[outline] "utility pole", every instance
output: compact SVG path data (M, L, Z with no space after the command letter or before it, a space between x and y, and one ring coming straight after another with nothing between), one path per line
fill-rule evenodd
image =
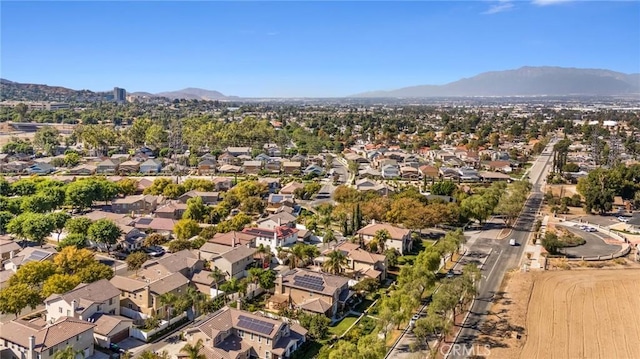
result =
M170 158L172 158L175 164L174 170L174 174L176 177L176 183L180 183L180 177L181 171L179 167L180 163L179 159L179 155L182 151L183 147L182 138L182 125L181 120L173 120L170 125L170 132L169 136L170 150L171 153Z

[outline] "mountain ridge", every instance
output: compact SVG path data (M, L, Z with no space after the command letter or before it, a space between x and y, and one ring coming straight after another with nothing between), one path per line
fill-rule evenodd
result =
M485 72L468 78L464 78L442 85L419 85L384 91L375 91L365 92L348 96L354 98L373 98L377 97L400 98L456 97L529 96L614 95L640 94L640 73L629 74L603 69L594 69L572 68L549 66L524 66L517 69Z

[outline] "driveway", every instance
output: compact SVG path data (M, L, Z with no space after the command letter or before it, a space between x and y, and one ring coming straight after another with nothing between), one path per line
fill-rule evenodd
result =
M598 225L604 227L610 226L615 224L622 223L617 219L618 215L610 215L605 216L595 215L587 215L571 220L574 221L580 221Z
M586 232L577 227L562 226L567 229L572 233L585 239L586 244L575 247L565 248L561 251L567 255L567 256L576 258L585 257L606 256L617 252L622 248L621 245L614 245L605 243L604 239L608 237L600 232Z

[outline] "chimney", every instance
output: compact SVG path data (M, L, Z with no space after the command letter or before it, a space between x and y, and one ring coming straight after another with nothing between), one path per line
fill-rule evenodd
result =
M242 308L241 304L241 300L239 297L236 301L237 305L236 304L236 309L241 310Z
M275 289L275 293L278 294L282 294L283 292L283 278L281 274L278 274L276 278Z
M278 227L282 225L281 222L281 217L278 217L277 220Z
M376 220L374 219L372 219L371 222L372 224L376 224Z
M36 339L33 335L28 338L29 347L28 349L27 358L25 359L35 359L35 345Z
M72 300L71 305L72 312L72 316L76 317L75 316L75 314L77 307L77 302L76 300Z

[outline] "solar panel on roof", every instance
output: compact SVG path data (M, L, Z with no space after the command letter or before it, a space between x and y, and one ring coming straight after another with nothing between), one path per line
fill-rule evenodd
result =
M238 326L244 329L267 335L270 334L273 329L274 325L270 323L256 319L240 315L239 318Z
M29 257L34 259L36 260L40 260L46 258L49 254L50 253L39 251L33 251Z
M141 218L138 220L138 224L147 225L151 223L153 219L151 218Z

